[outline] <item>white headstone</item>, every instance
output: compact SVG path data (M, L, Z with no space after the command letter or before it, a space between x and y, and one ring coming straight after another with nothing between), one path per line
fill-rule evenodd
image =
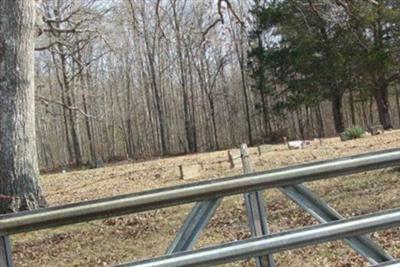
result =
M288 144L288 148L292 150L297 149L302 149L306 147L306 146L311 144L310 143L309 141L295 140L297 141L289 141Z

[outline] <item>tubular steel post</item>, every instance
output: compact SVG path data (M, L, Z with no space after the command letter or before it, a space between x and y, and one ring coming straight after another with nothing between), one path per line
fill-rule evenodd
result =
M8 236L0 236L0 266L3 267L11 267L15 266L13 264L11 249L11 245Z
M265 204L261 190L256 192L246 193L244 195L245 200L248 219L251 231L253 237L265 236L269 234L267 219L267 213ZM247 145L243 144L240 150L242 159L243 169L245 174L249 174L253 172L250 161L250 159ZM272 254L269 254L265 256L261 256L256 258L256 265L259 267L273 267L275 266Z
M281 192L297 204L303 209L309 213L321 223L336 221L343 219L343 217L337 211L332 208L324 201L302 184L292 186L280 188ZM393 257L388 254L367 236L356 236L345 239L345 240L350 246L372 264L376 264L384 262L392 261Z
M378 231L399 226L400 224L400 209L394 209L344 220L326 223L318 225L257 238L252 238L247 240L234 242L198 250L160 257L138 262L120 265L120 267L178 267L183 266L187 267L192 266L200 267L211 266L250 258L256 256L264 255L266 253L274 253L302 247L350 237Z

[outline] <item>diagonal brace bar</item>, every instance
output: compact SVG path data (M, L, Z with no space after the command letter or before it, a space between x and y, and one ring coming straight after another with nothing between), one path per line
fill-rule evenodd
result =
M167 256L174 253L181 252L191 250L193 246L198 239L201 233L204 229L214 214L216 210L221 203L222 199L213 199L196 203L184 223L174 240L166 252Z
M331 222L343 219L344 218L340 214L314 193L305 186L300 184L301 185L297 185L280 188L281 192L283 193L302 208L309 213L321 223ZM377 264L393 260L393 258L389 255L373 241L366 236L355 236L344 240L356 251L372 264Z
M214 199L196 203L194 207L183 224L175 239L167 250L165 254L170 255L174 253L191 250L202 232L214 214L216 210L221 203L222 199ZM246 206L252 235L256 237L268 235L267 215L264 201L261 192L244 193L244 197ZM251 173L252 171L246 144L241 146L241 154L244 171L244 173ZM257 267L274 267L275 265L272 256L268 255L269 256L261 256L256 258Z
M15 266L13 264L11 248L10 240L9 240L8 236L0 236L0 266L3 267L11 267Z
M206 266L214 266L221 264L228 263L261 255L268 253L276 253L322 243L339 240L357 235L362 235L400 226L400 209L393 209L381 212L323 224L292 230L285 232L257 238L253 238L210 247L194 251L179 253L127 264L119 265L121 267L172 267L186 267L191 266L195 267Z

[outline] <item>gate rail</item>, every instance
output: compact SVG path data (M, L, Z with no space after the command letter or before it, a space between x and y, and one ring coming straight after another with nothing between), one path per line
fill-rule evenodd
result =
M336 240L344 238L390 228L400 224L400 209L395 209L370 215L360 216L336 222L323 224L266 236L258 238L254 238L206 248L192 251L168 255L140 262L121 265L119 267L163 267L200 266L213 266L238 260L246 259L250 257L260 256L269 253L275 253L291 249L300 248L309 245ZM375 265L378 266L387 266L385 265Z
M194 183L114 197L43 209L0 216L0 266L13 266L10 259L11 251L8 241L8 236L14 234L59 226L73 224L98 219L174 206L187 203L216 199L226 196L263 190L273 188L283 188L306 182L330 178L390 167L400 166L400 149L392 149L383 151L364 154L332 160L321 161L267 171ZM335 232L326 239L319 239L315 237L314 243L354 236L363 233L400 225L400 210L392 210L387 212L346 220L342 219L334 222L330 222L314 227L322 234L329 234L329 227L343 229L351 225L360 226L352 232L352 228L343 232ZM210 251L226 247L237 249L244 244L270 244L272 238L277 238L277 235L267 235L267 236L210 248ZM256 253L252 250L240 256L246 258L268 254L270 250L266 249ZM191 252L175 253L166 257L178 258L184 255L199 253L204 250ZM155 265L145 263L141 265L133 264L125 266L191 266L189 265ZM305 230L299 230L298 234L305 233L305 235L312 233L316 229L310 228ZM367 220L373 220L376 224L363 226L359 223ZM292 239L294 233L287 232L278 236ZM281 250L291 248L289 245L282 245ZM231 255L230 261L240 257L237 255ZM209 266L196 262L194 266ZM298 243L302 246L311 243Z

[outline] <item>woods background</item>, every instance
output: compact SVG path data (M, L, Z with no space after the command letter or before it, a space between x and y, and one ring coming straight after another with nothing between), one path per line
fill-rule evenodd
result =
M306 139L336 135L332 111L332 102L323 97L311 102L297 100L296 105L284 105L293 93L277 73L267 70L263 82L269 91L260 89L255 78L254 63L249 56L257 46L267 50L269 42L274 48L281 40L271 32L257 38L257 16L252 11L268 2L252 1L129 0L102 1L98 0L50 0L41 2L39 9L44 18L38 21L39 36L36 45L36 86L37 144L41 169L46 171L74 165L92 164L98 160L111 161L146 158L216 150L236 146L242 143L252 144L281 141L283 136ZM364 86L341 86L343 91L342 108L345 126L358 125L365 127L380 123L374 96L358 89ZM399 85L396 78L389 85L389 96L391 120L394 127L400 127ZM313 11L313 7L323 12L327 5L341 6L332 1L290 1L301 14ZM323 89L310 83L307 87L317 93ZM390 0L379 3L391 9ZM308 28L297 21L298 27Z

